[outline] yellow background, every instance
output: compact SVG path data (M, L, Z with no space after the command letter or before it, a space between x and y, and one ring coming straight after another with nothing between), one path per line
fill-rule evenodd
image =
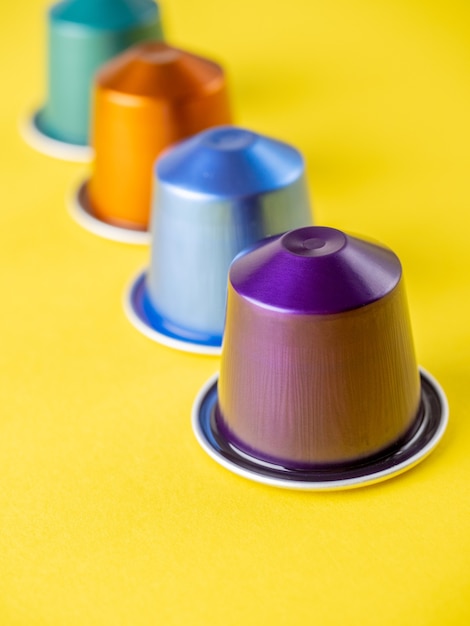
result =
M262 486L235 476L217 465L199 449L190 428L190 409L197 390L219 366L219 359L187 355L155 345L132 328L123 315L120 299L127 282L148 261L148 250L104 241L80 229L66 214L64 198L88 172L86 167L54 161L29 149L18 137L17 116L43 99L45 71L45 1L1 2L0 199L0 626L348 625L450 626L470 624L470 426L469 331L470 213L470 9L466 0L294 0L277 4L263 0L166 0L162 6L169 41L219 60L227 67L238 123L293 143L305 153L317 222L370 236L391 246L403 261L418 358L441 382L449 397L451 422L443 442L430 457L412 471L376 486L338 493L296 493Z

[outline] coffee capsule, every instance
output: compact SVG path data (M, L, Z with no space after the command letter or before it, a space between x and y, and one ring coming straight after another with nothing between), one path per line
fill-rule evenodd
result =
M224 321L228 271L231 261L241 250L266 237L311 223L311 214L305 178L304 160L298 150L284 143L238 127L226 126L211 129L183 142L160 158L156 167L156 192L154 202L152 251L149 270L137 278L130 291L127 308L130 319L142 332L160 343L183 350L212 354L220 354Z
M425 457L440 440L447 423L447 401L437 382L417 366L400 261L390 249L327 227L305 227L277 237L236 258L230 268L226 322L219 379L210 380L199 396L194 407L193 423L198 440L213 458L234 472L260 482L296 489L334 489L357 486L382 480L410 468Z
M135 46L105 65L96 76L93 141L95 156L91 178L79 188L74 205L74 216L84 227L103 237L131 243L148 243L150 239L148 231L151 207L152 171L157 156L166 148L209 127L230 122L230 112L224 71L219 65L209 60L162 43L150 42Z
M40 151L54 157L74 161L86 161L92 159L92 151L89 145L91 90L94 74L101 65L135 43L146 40L161 39L162 33L159 9L153 0L67 0L53 5L48 12L48 94L45 106L33 114L23 127L23 134L27 142Z

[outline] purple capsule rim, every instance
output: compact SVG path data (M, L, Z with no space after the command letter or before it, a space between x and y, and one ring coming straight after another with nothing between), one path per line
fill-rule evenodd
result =
M94 152L92 146L68 143L57 139L51 136L41 127L40 120L40 115L43 109L36 109L35 111L22 117L19 122L19 132L25 143L35 150L47 156L68 162L87 163L93 159Z
M150 245L151 241L151 233L146 230L137 230L129 229L108 223L98 218L94 211L89 198L87 187L88 181L81 183L68 200L67 205L69 213L76 222L86 230L102 238L121 243L136 245Z
M194 403L192 413L192 425L195 436L202 448L219 464L238 475L256 482L285 489L319 491L350 489L369 485L392 478L415 466L429 455L441 439L447 427L449 410L446 396L442 388L433 376L420 367L421 393L421 410L415 428L410 430L407 437L398 446L382 455L341 466L334 466L303 470L293 470L257 459L241 451L223 437L217 426L215 415L218 397L217 389L218 373L211 377L201 389Z
M173 325L155 310L149 298L146 283L147 271L143 270L137 274L124 294L123 305L126 316L133 326L146 337L159 344L185 352L210 356L219 356L221 352L222 337L216 336L202 336L192 335Z

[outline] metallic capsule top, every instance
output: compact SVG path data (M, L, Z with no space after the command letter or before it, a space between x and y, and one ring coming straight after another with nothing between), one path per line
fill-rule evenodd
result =
M115 30L133 27L157 18L159 10L154 0L67 0L51 7L50 11L51 19L87 27L92 29L107 30Z
M313 226L292 231L252 250L250 254L241 254L233 264L230 271L230 280L235 291L244 297L270 308L306 314L330 314L343 312L364 306L378 300L393 290L398 283L402 273L400 261L391 250L380 245L356 238L332 228Z
M275 191L294 182L303 174L304 168L303 158L299 151L289 145L238 127L222 126L204 132L180 144L167 153L156 163L156 172L159 181L183 192L191 192L201 196L234 199Z
M149 41L132 47L118 57L103 66L97 75L97 85L107 90L116 92L115 97L125 99L133 96L154 98L188 105L187 99L193 99L218 91L225 82L223 70L218 64L208 59L200 57L161 42ZM122 104L127 104L123 99Z

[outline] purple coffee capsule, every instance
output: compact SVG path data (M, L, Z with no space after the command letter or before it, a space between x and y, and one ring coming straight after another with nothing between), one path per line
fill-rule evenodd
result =
M390 249L327 227L306 227L269 239L238 256L230 266L227 307L220 376L210 380L199 394L193 410L193 426L200 444L215 460L236 473L260 482L295 489L339 489L373 483L399 474L422 460L436 445L444 433L448 417L447 400L439 385L416 361L400 261Z

